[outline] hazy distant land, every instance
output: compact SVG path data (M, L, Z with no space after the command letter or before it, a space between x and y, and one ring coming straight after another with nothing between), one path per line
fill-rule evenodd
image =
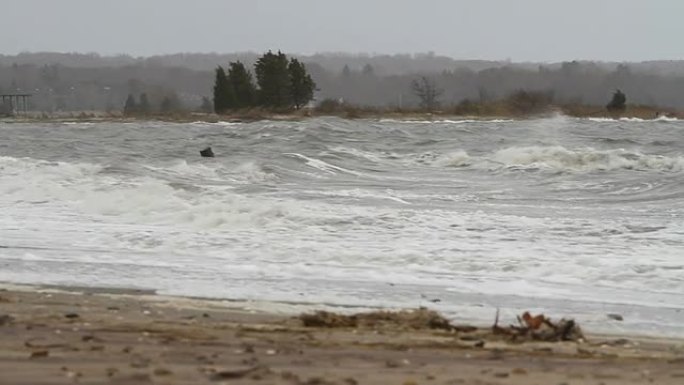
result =
M634 63L583 62L545 63L514 63L503 61L457 60L432 54L402 55L360 55L330 53L310 56L294 55L304 62L318 87L314 104L333 101L315 111L299 112L303 114L337 115L351 118L394 115L423 117L419 98L411 91L411 83L422 76L429 78L442 91L439 106L432 113L441 116L515 116L554 112L577 116L607 116L605 106L616 89L622 89L628 97L628 108L624 115L645 118L666 114L672 116L684 108L684 61L657 61ZM237 59L251 66L259 54L255 53L217 54L181 54L141 58L126 56L105 57L94 54L24 53L14 56L0 56L0 93L33 93L31 105L32 116L118 117L128 94L147 93L153 106L159 106L164 98L173 97L179 101L177 110L166 118L191 119L201 110L203 98L211 98L215 67ZM521 91L549 96L542 104L523 105L511 103L512 95ZM242 111L231 114L230 118L244 119L274 116L271 111Z

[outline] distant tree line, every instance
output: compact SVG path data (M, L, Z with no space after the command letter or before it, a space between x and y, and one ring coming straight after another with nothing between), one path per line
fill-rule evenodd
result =
M630 106L646 105L670 108L684 109L684 61L629 63L571 62L547 64L470 61L460 61L432 55L377 55L322 54L310 56L298 56L298 61L305 64L306 73L317 86L316 99L330 99L327 105L367 106L378 108L402 109L421 108L445 111L462 111L477 110L484 104L513 101L516 110L539 109L551 96L554 104L587 106L604 112L616 89L628 96ZM154 113L174 104L172 94L176 97L182 109L188 111L214 111L212 87L216 84L216 63L240 62L251 74L252 103L263 105L255 65L263 55L248 53L222 55L212 54L183 54L141 58L72 54L28 53L17 55L0 55L0 89L6 93L32 93L31 108L38 111L78 111L91 110L120 112L130 94L139 111L146 111L145 103L140 100L141 93L147 94L149 109ZM423 76L429 81L425 100L415 91L414 82L422 83ZM224 73L228 78L231 67L226 65ZM292 101L289 108L297 108ZM169 102L163 103L168 95Z
M137 101L133 94L129 94L125 102L123 110L124 115L130 116L133 115L145 115L153 113L161 113L166 114L183 110L183 105L175 93L164 96L159 104L158 108L153 108L149 100L147 93L141 93Z
M215 113L224 113L228 111L254 107L263 107L282 110L291 109L300 109L313 100L316 84L308 73L304 64L295 58L289 59L282 52L274 53L270 51L259 58L254 65L255 82L251 73L241 61L230 62L227 72L221 65L215 71L215 78L213 90L213 105Z

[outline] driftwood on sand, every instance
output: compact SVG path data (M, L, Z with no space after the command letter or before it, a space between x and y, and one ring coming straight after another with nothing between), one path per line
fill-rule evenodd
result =
M513 342L538 341L554 342L559 341L582 341L584 336L580 328L574 320L561 319L555 322L542 314L533 316L527 311L518 317L518 325L512 325L505 327L499 326L499 319L498 309L495 323L490 330L467 326L460 326L454 325L446 318L435 311L424 308L413 310L391 311L377 311L347 315L324 311L301 314L298 318L305 327L330 328L370 328L374 329L383 328L422 330L441 330L464 334L471 333L476 334L481 338L503 339Z

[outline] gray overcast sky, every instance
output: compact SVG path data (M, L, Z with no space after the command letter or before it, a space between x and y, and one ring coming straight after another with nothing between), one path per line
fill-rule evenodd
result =
M228 52L279 49L291 53L309 54L319 52L384 53L412 53L429 51L462 59L511 59L515 61L555 61L577 59L632 61L659 59L684 59L684 45L680 40L684 33L684 0L676 0L333 0L193 0L0 0L0 23L4 32L0 44L0 54L14 54L25 51L92 52L104 54L128 53L137 56L183 52Z

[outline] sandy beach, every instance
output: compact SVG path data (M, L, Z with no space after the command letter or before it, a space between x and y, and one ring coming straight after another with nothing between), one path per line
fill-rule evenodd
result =
M491 334L491 328L458 327L454 330L416 329L400 325L367 326L333 328L305 327L299 318L244 310L232 303L217 301L157 296L150 292L43 287L7 287L0 292L0 384L142 384L146 383L169 384L406 384L681 384L684 380L684 342L680 340L594 335L585 330L586 338L576 342L510 342Z

